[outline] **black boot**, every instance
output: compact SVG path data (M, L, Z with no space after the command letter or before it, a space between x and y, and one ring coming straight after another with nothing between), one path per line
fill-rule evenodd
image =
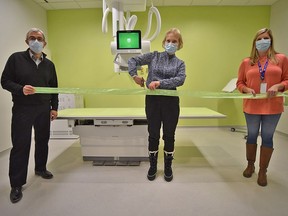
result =
M150 167L148 171L148 172L147 176L148 180L152 181L156 178L157 168L157 167L158 151L149 151L149 155Z
M172 164L172 160L175 158L173 158L174 152L168 152L164 151L164 179L168 182L172 181L173 177L172 166L171 168Z

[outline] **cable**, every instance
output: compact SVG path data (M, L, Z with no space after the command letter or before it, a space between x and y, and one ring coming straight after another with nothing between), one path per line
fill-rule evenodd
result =
M148 16L148 25L145 33L142 39L150 41L152 41L159 35L161 28L161 17L159 12L157 8L153 6L152 6L149 11ZM151 37L147 39L148 35L150 34L151 28L152 19L153 13L155 14L157 22L157 25L156 30L152 36L153 37Z

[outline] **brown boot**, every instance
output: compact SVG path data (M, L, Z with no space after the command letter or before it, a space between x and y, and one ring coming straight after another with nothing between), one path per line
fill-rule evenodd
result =
M246 156L248 163L247 167L246 168L243 173L243 176L247 178L250 178L254 172L255 171L255 167L254 165L256 157L257 145L258 144L246 144Z
M260 169L258 175L258 179L257 181L258 185L262 186L266 186L267 184L267 176L266 174L269 163L274 149L273 148L269 148L267 147L261 146L260 155Z

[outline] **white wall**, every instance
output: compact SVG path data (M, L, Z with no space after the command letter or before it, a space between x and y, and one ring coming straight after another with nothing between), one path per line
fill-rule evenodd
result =
M0 0L0 16L1 14L0 25L1 32L0 41L1 52L0 59L0 73L2 74L3 69L8 58L13 52L25 50L27 49L27 45L25 43L25 37L28 30L32 27L36 27L40 28L47 33L47 26L46 11L30 0ZM11 109L12 105L11 96L9 92L0 88L0 152L11 147L10 131L11 119Z
M287 55L288 55L288 5L288 1L286 0L280 0L271 6L271 11L270 28L272 29L274 38L275 45L275 49L279 52L283 53Z
M271 10L270 29L271 28L273 32L275 49L279 52L288 55L288 12L287 14L288 8L288 1L286 0L280 0L278 1L272 5ZM285 110L281 117L281 118L277 127L277 131L288 134L288 106L285 106ZM286 98L286 100L285 104L287 104L287 100L288 98Z

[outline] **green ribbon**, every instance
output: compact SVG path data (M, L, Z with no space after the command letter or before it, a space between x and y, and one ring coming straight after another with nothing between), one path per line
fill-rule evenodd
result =
M260 99L267 98L267 94L257 94L255 97L251 94L246 94L231 92L233 93L219 92L209 92L199 91L197 92L185 90L168 90L158 89L154 90L144 89L116 89L94 88L93 89L87 88L61 88L39 87L35 87L36 93L39 94L59 94L57 93L66 94L94 94L117 95L151 95L174 96L185 96L205 98L232 98L255 99ZM278 93L275 97L287 97L288 94L284 93Z

